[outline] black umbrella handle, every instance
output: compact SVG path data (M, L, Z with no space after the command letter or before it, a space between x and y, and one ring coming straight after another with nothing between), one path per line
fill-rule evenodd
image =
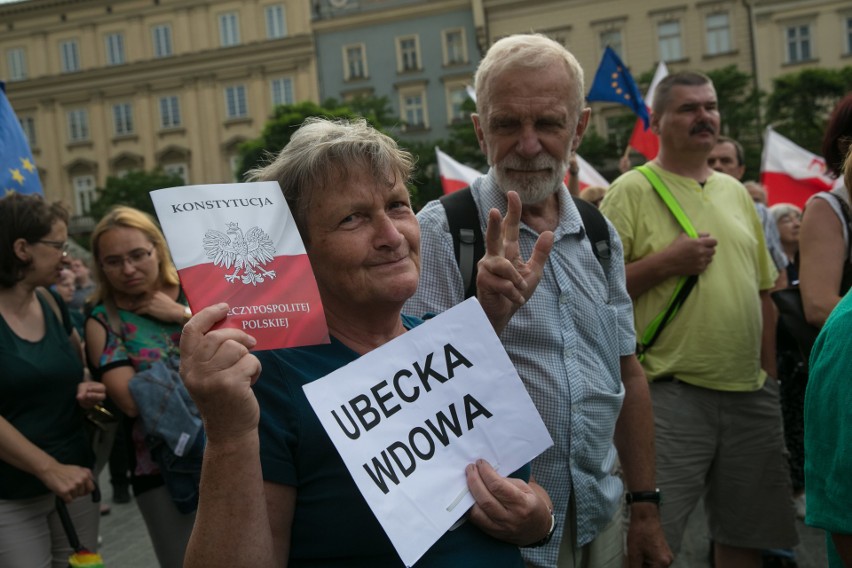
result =
M60 497L56 496L56 508L64 530L68 538L71 547L77 552L81 551L82 547L64 501Z

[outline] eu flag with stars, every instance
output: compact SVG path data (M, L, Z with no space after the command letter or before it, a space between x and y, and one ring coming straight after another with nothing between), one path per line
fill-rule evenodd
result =
M5 93L5 84L0 81L0 196L15 192L26 194L36 193L43 194L38 172L24 133L8 100Z
M587 97L587 101L605 101L618 103L628 107L643 120L646 130L649 125L649 117L648 110L633 78L629 71L617 55L614 50L607 46L591 87L590 91Z

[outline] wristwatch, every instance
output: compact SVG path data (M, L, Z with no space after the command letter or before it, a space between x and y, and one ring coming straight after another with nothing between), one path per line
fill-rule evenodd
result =
M548 544L551 540L556 529L557 523L555 516L552 509L550 509L551 521L551 525L549 530L546 536L540 540L530 544L521 547L523 548L536 548L544 546Z
M642 491L628 492L625 497L627 505L631 505L635 503L647 502L654 503L659 507L662 501L661 491L658 488L652 491Z

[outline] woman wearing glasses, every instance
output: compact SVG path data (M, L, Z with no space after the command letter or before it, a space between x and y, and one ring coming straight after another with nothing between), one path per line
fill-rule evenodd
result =
M163 235L151 217L136 209L121 206L113 209L98 223L91 238L95 278L97 285L94 297L96 304L86 324L88 361L96 377L106 385L108 395L127 417L126 429L133 493L146 524L160 565L169 568L182 565L184 552L194 522L195 512L181 513L172 499L160 471L145 442L146 435L136 402L131 395L130 382L138 372L147 370L156 362L177 354L182 327L191 314L179 285L178 276L167 249Z
M56 495L66 502L82 544L92 550L96 550L99 518L98 506L90 498L96 484L91 469L94 459L85 429L82 408L89 408L105 398L103 385L85 381L79 341L63 301L45 289L58 281L61 270L66 266L67 212L58 205L47 204L41 196L12 194L0 199L0 566L66 566L73 551L62 530L55 507Z

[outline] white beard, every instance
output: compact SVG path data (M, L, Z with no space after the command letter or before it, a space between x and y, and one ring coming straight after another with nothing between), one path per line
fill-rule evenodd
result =
M509 191L517 192L523 205L530 205L540 203L559 190L568 168L568 160L557 160L544 152L531 160L522 158L513 153L508 155L499 163L494 165L495 178L501 190L505 193ZM550 170L549 174L543 172L539 174L521 177L507 175L507 169L518 170Z

